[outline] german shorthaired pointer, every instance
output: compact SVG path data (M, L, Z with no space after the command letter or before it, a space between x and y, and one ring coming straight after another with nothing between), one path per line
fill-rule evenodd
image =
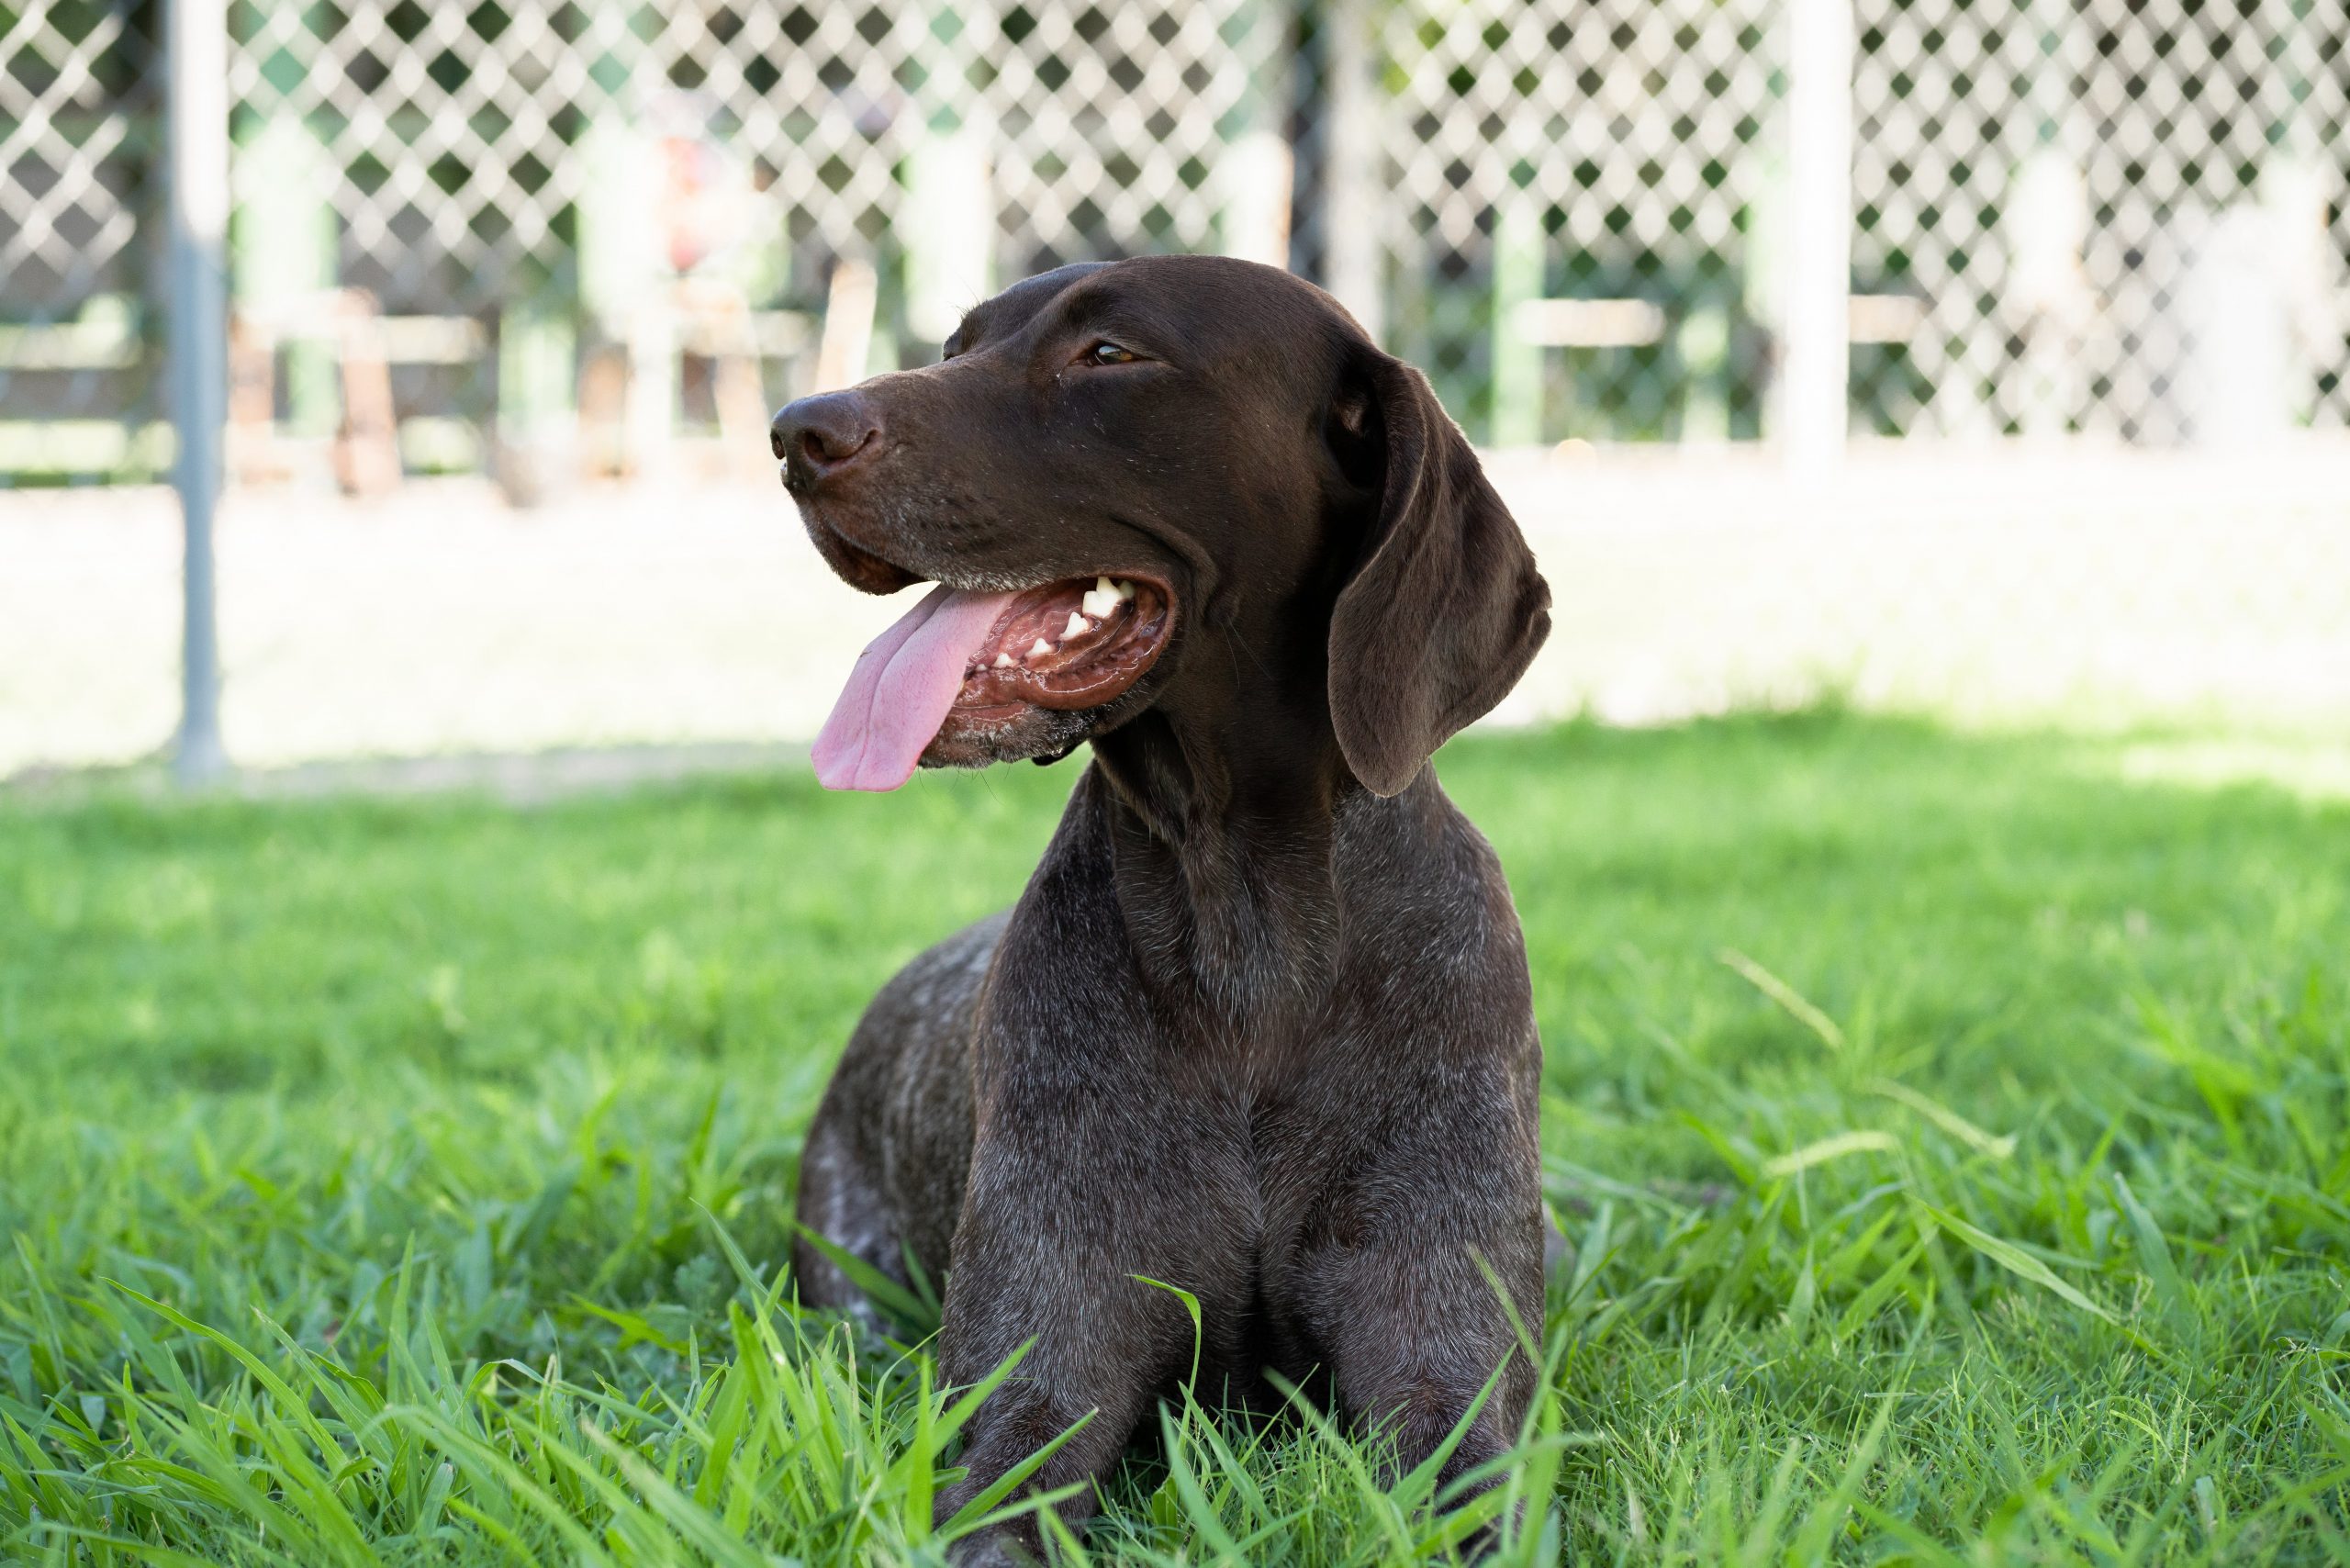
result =
M1043 1489L1103 1476L1156 1397L1188 1375L1195 1338L1183 1304L1145 1277L1192 1292L1203 1314L1203 1394L1263 1403L1269 1368L1389 1437L1404 1466L1428 1455L1500 1370L1498 1384L1448 1466L1457 1475L1513 1442L1535 1384L1501 1294L1539 1326L1546 1234L1538 1180L1538 1043L1521 934L1496 857L1438 787L1428 756L1513 688L1549 631L1549 591L1516 524L1420 373L1381 352L1329 297L1281 271L1226 259L1155 258L1059 268L975 308L934 365L793 402L775 418L771 442L811 536L838 576L867 593L937 585L863 655L813 750L819 778L833 789L894 790L920 765L972 767L1093 748L1053 841L1016 906L929 949L884 987L857 1027L808 1136L798 1208L804 1226L900 1280L907 1253L945 1287L941 1374L968 1383L1035 1341L968 1428L967 1477L936 1500L940 1519L1080 1417L1091 1417L1031 1482ZM803 1303L857 1307L860 1293L804 1241L793 1261ZM1041 1550L1036 1519L961 1542L961 1563L1015 1562Z

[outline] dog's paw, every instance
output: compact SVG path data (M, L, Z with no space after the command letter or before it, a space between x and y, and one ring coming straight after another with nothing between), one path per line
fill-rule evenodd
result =
M954 1568L1038 1568L1040 1560L1017 1540L1002 1531L990 1531L957 1542L949 1551L949 1561Z

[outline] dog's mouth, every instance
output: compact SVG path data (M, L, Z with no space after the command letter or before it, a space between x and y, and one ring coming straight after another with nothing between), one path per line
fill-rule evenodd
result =
M1144 576L1070 577L1007 592L938 586L865 650L815 744L813 757L820 780L828 788L884 790L902 785L934 745L962 731L1003 726L1028 710L1080 711L1102 707L1125 694L1148 671L1165 647L1173 619L1173 597L1165 584Z
M1166 638L1169 601L1165 588L1148 579L1099 577L1050 583L1015 594L967 662L965 677L953 707L958 711L1020 704L1065 711L1097 708L1124 694L1154 662Z

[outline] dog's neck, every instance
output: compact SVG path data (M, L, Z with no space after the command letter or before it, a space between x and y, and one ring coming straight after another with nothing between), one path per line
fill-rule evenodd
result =
M1346 897L1337 846L1340 816L1389 808L1352 780L1323 715L1298 714L1292 726L1259 715L1252 732L1236 734L1175 712L1154 711L1094 743L1095 764L1072 809L1100 812L1117 897L1143 978L1164 998L1203 1007L1226 1023L1259 1028L1313 1013L1335 983L1341 956Z

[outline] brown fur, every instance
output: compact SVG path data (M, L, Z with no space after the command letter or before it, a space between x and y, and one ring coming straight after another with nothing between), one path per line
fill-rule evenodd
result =
M1516 527L1421 375L1378 351L1329 297L1279 271L1219 259L1162 258L1065 269L1024 283L972 311L940 364L790 405L773 435L811 536L849 582L881 592L923 578L983 588L1093 574L1146 575L1172 586L1177 617L1166 654L1135 688L1100 710L1026 716L963 763L1094 750L1043 861L1013 910L942 942L885 987L858 1026L809 1136L800 1204L805 1224L901 1279L905 1249L946 1286L942 1375L973 1382L1029 1339L1035 1347L968 1428L968 1477L938 1499L939 1518L1089 1411L1092 1419L1035 1478L1041 1488L1102 1477L1153 1402L1190 1370L1193 1334L1180 1301L1136 1276L1181 1284L1203 1308L1203 1394L1262 1401L1265 1370L1324 1389L1352 1421L1389 1431L1408 1467L1442 1439L1498 1367L1503 1381L1446 1468L1464 1473L1512 1442L1534 1387L1488 1266L1527 1323L1539 1323L1543 1238L1537 1138L1539 1049L1520 931L1495 857L1439 789L1427 756L1515 684L1548 631L1548 594ZM794 1259L803 1301L856 1306L842 1273L805 1245ZM1041 1544L1030 1520L962 1545L960 1562L997 1562ZM1105 338L1143 357L1113 366L1084 357Z

